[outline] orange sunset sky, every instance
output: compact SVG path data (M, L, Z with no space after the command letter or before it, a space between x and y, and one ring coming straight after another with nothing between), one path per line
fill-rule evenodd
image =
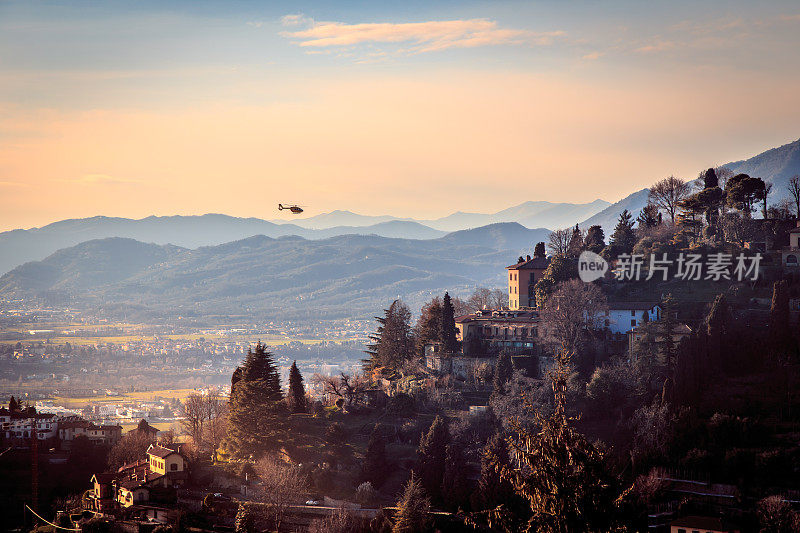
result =
M601 198L612 202L669 174L693 179L702 168L744 158L800 137L800 10L795 3L710 2L706 3L574 2L411 2L400 7L355 2L261 3L72 3L2 2L0 16L0 230L40 226L60 219L102 215L142 218L149 215L220 213L278 219L277 202L301 203L310 215L342 208L364 213L432 218L458 210L493 212L526 200L585 202Z

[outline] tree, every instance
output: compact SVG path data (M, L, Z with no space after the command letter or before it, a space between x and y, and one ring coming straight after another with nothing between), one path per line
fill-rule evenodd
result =
M250 509L248 504L240 502L235 516L234 529L235 533L254 533L255 529L253 513Z
M182 405L181 412L183 419L181 423L186 431L192 438L195 444L199 447L203 447L204 441L206 424L212 420L218 414L224 403L216 392L211 392L204 394L193 394L187 397Z
M371 432L362 468L362 479L379 488L384 482L387 472L386 440L377 423Z
M583 249L583 245L585 240L585 236L584 232L580 229L578 224L576 224L572 231L568 246L566 255L571 258L577 258L580 254Z
M662 316L661 321L663 329L663 352L667 367L668 375L668 379L674 377L676 350L674 339L674 334L676 326L675 314L676 312L676 303L671 294L667 294L662 303Z
M591 225L587 231L586 238L584 244L585 249L597 254L601 252L605 246L605 238L603 230L600 225Z
M800 528L800 517L793 509L791 504L778 495L773 495L760 500L757 505L757 511L761 533L789 533L798 531Z
M704 188L707 189L712 188L719 187L719 180L717 176L716 172L714 168L709 168L702 174L704 183Z
M437 502L440 498L442 481L446 463L446 455L447 447L450 443L450 437L446 422L441 416L437 415L427 433L422 435L418 450L418 459L415 471L420 477L421 482L427 494Z
M567 256L570 241L573 233L571 229L566 228L564 229L557 229L549 234L548 247L550 249L551 255L556 255Z
M674 224L679 202L690 193L691 188L685 181L670 175L669 177L657 182L649 189L648 196L648 203L652 203L660 209L664 210L670 217L671 222Z
M430 502L426 495L423 485L419 478L413 472L405 487L403 494L397 504L398 510L396 516L395 524L392 529L392 533L423 533L428 531L428 514L430 510Z
M8 406L8 410L13 413L13 412L17 412L20 408L20 406L18 402L13 395L12 395L9 401Z
M277 446L283 419L283 409L282 392L279 378L272 354L259 341L254 350L249 350L240 372L240 378L231 391L230 410L226 444L235 457L243 459L260 456L272 447Z
M577 277L577 262L562 255L557 255L552 257L548 266L543 273L541 278L537 281L535 287L536 303L537 307L542 308L548 298L560 283Z
M349 375L343 372L338 376L325 376L315 372L311 379L312 383L319 384L322 386L323 392L327 396L341 400L342 405L349 407L361 404L366 401L366 391L369 385L367 378L362 374Z
M738 211L746 218L751 218L755 202L763 198L765 191L765 184L763 180L759 178L753 178L746 174L738 174L728 180L726 186L726 202L728 206Z
M614 231L611 236L606 253L608 259L614 259L622 254L630 254L636 242L636 237L633 226L632 216L626 208L620 215Z
M440 326L440 341L445 352L453 354L458 352L458 342L456 338L456 330L454 312L453 306L448 292L445 292L442 304L442 314Z
M284 462L272 456L265 456L256 463L255 471L261 482L257 489L259 500L266 504L265 509L265 514L275 530L280 531L288 507L294 503L300 502L307 489L305 477L296 466Z
M290 368L289 375L289 392L287 398L293 412L306 412L306 400L305 391L303 383L303 378L296 364L295 360Z
M769 333L770 343L775 357L780 361L785 361L787 353L791 350L792 344L792 332L790 324L790 315L788 285L785 279L774 283L770 314Z
M543 242L539 242L535 245L533 257L536 258L545 257L546 253L545 252L545 243Z
M656 227L661 223L661 219L658 207L654 204L648 203L640 212L637 218L638 229L646 229Z
M462 449L462 446L458 444L451 444L446 447L446 458L445 467L442 479L441 490L442 500L445 506L454 511L465 508L469 503L468 499L469 495L468 485L468 481L466 477L467 469L467 462Z
M534 411L536 422L533 427L514 421L507 440L510 456L514 458L509 466L501 468L503 477L511 482L517 494L528 502L530 512L525 531L569 532L607 531L613 529L613 493L611 479L603 466L603 455L586 438L573 428L566 413L566 395L568 386L570 353L563 349L555 354L555 367L552 374L553 412L548 417Z
M794 201L796 210L795 209L795 214L799 221L800 219L800 175L795 175L788 181L788 189L791 196Z
M385 317L375 317L379 324L375 334L369 337L372 342L367 348L366 353L370 356L363 361L365 370L371 371L381 367L385 367L390 370L394 370L400 367L408 359L412 357L413 351L410 322L411 314L407 306L400 300L395 300L385 312Z
M115 470L124 465L133 463L145 457L146 452L150 445L155 443L155 439L147 432L131 431L124 436L110 449L108 457L109 467Z
M768 197L772 190L774 184L764 182L764 186L761 190L762 212L762 216L765 221L768 217Z
M478 287L467 300L469 306L473 311L491 308L492 300L491 290L484 287ZM425 312L424 306L422 312L420 319L421 320L422 316Z
M416 353L421 356L424 355L424 346L429 343L435 342L439 342L441 332L442 312L442 301L440 297L436 296L429 302L422 307L420 315L414 328L414 338L416 345ZM478 288L473 296L477 299L481 299L485 295L476 296L480 290ZM491 292L487 289L483 289L487 293ZM479 305L476 309L482 309Z
M514 489L510 482L501 475L502 470L509 468L509 456L505 437L500 433L496 433L489 440L485 446L481 458L481 473L474 499L475 507L482 509L489 509L502 504L507 506L514 496Z
M541 320L548 337L555 345L564 347L571 352L577 349L583 339L584 334L589 330L598 328L601 318L608 308L604 294L598 286L592 283L585 283L579 280L571 280L559 284L555 292L549 297L540 313Z
M498 357L494 373L493 385L495 394L504 394L506 385L513 375L513 365L511 355L507 350L502 350Z

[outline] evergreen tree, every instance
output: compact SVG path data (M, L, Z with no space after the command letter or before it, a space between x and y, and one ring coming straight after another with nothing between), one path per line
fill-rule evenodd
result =
M541 258L545 257L546 254L545 249L545 243L543 242L539 242L535 245L534 252L534 258Z
M790 318L788 285L785 280L774 282L770 313L769 336L772 351L777 360L781 361L785 361L792 347L792 333L790 323Z
M706 189L712 188L719 187L719 180L717 176L714 168L709 168L703 173L704 187Z
M12 395L9 401L8 406L8 410L12 412L14 412L18 411L20 407L18 402L13 395Z
M418 451L418 460L415 471L420 477L421 482L427 494L436 501L440 500L442 482L445 468L447 447L450 443L450 436L446 422L441 416L437 415L427 433L422 435Z
M447 446L446 451L446 462L442 480L441 493L443 502L445 506L453 511L463 510L468 506L469 500L468 481L466 477L467 467L467 463L460 444L452 444Z
M407 306L400 300L395 300L385 312L385 317L375 317L379 324L375 334L369 337L372 342L366 351L370 358L363 360L365 371L371 371L380 367L385 367L390 370L398 368L413 355L413 346L410 323L411 313Z
M591 225L587 232L584 244L585 249L598 254L605 248L605 236L602 227L598 225Z
M440 327L440 341L445 352L447 353L454 354L458 352L458 342L456 336L456 330L454 313L454 309L448 292L445 292L442 305L442 317Z
M405 487L403 494L397 504L398 512L397 510L395 523L392 529L392 533L423 533L428 531L428 514L430 510L430 502L426 495L422 482L412 472L411 476Z
M436 296L429 302L422 307L417 323L414 329L414 340L416 344L416 353L420 356L424 356L424 346L429 343L440 341L440 337L442 318L442 301L440 297Z
M362 468L362 479L371 483L373 487L378 488L382 485L386 477L387 469L386 441L377 423L371 432Z
M547 299L555 290L559 283L578 277L577 265L577 261L560 255L556 255L552 257L548 266L543 273L541 278L536 282L535 287L536 303L537 307L542 308Z
M255 527L253 514L252 514L245 503L240 503L235 517L234 528L235 533L253 533L256 531Z
M290 368L289 375L289 390L288 399L291 407L294 412L305 412L306 408L306 400L305 391L303 383L303 378L296 364L295 360Z
M279 378L272 354L259 342L253 350L249 350L240 372L240 378L236 383L231 393L228 430L226 446L235 457L242 459L257 458L269 449L277 446L283 419L282 394Z
M505 386L511 378L513 373L513 364L510 352L503 350L498 357L494 373L494 381L493 379L494 391L497 394L505 394Z
M584 238L582 231L580 229L577 223L574 229L568 245L567 252L568 257L575 259L577 259L583 248Z
M535 411L536 423L533 427L512 421L512 430L507 442L516 464L502 467L503 477L511 482L517 493L530 504L526 531L549 532L581 532L613 530L613 505L614 497L610 478L604 468L602 454L570 425L570 420L566 413L566 399L570 354L561 349L555 356L556 364L552 377L554 408L550 416L546 417Z
M640 229L656 227L661 223L661 215L658 206L651 204L647 204L640 212L637 218L638 228Z
M636 242L636 238L633 226L632 216L626 208L620 215L614 231L611 236L609 244L605 251L608 259L615 259L622 254L630 254Z
M502 477L501 472L505 469L510 468L508 450L505 439L501 433L496 433L489 440L485 446L481 458L481 472L477 490L473 498L473 507L481 509L490 509L502 504L508 506L514 496L514 489L509 480Z

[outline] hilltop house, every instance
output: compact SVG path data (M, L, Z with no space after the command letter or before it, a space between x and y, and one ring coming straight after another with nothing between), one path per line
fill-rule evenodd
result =
M0 408L0 434L7 440L18 441L29 440L35 437L40 442L47 442L55 439L57 435L59 418L54 414L19 411L10 411L5 408Z
M529 255L525 258L520 257L520 261L513 265L506 267L508 271L508 306L510 310L518 310L531 307L535 307L536 303L535 292L535 284L542 276L545 270L549 266L550 260L548 257L541 255L537 256L535 255L532 259Z
M600 326L608 328L612 333L619 334L627 334L634 328L640 325L644 322L651 322L659 320L662 314L661 306L657 302L637 301L631 302L608 302L608 310L604 315L600 317Z

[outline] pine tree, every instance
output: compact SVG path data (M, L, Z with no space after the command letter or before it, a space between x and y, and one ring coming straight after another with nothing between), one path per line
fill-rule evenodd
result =
M392 533L423 533L428 531L428 514L430 510L430 502L426 495L422 482L412 473L405 487L403 494L397 504L398 512L397 510L395 523L392 529Z
M454 313L454 309L448 292L445 292L442 305L442 315L440 327L440 341L444 350L446 353L455 354L458 350L458 342L456 336L456 330Z
M509 381L513 374L513 363L510 353L504 350L499 354L494 373L494 377L493 384L495 394L505 394L505 386Z
M303 378L296 364L295 360L290 368L289 375L289 390L288 399L291 407L294 412L306 412L306 400L305 391L303 383Z
M636 242L636 238L633 226L632 216L626 208L620 215L614 231L611 236L607 251L608 259L615 259L622 254L630 254Z
M529 503L529 516L526 531L557 532L613 531L612 512L614 496L611 487L611 479L604 470L602 454L570 425L570 420L566 413L566 399L570 354L561 349L555 356L556 364L552 377L554 408L550 416L545 417L535 411L536 423L533 427L512 420L512 430L507 442L516 463L502 469L503 477L511 482L517 494Z
M235 457L243 459L256 458L271 448L277 447L283 419L283 409L282 394L279 378L272 354L259 341L254 350L249 351L240 372L240 378L236 383L231 393L228 430L226 446Z
M435 501L439 501L441 493L441 486L445 468L447 447L450 443L450 436L446 422L441 416L437 415L427 433L421 437L418 453L418 461L415 470L419 476L426 493Z
M481 461L481 473L476 492L473 499L474 507L481 509L490 509L502 504L508 506L514 496L514 489L510 482L502 477L501 472L505 469L510 468L508 450L505 439L501 433L496 433L489 440L483 450Z
M240 503L235 517L234 528L235 533L254 533L255 531L254 517L250 511L244 503Z
M583 234L580 229L578 224L576 224L569 242L567 250L567 256L574 259L578 257L581 252L583 248L584 238Z
M602 227L598 225L593 225L588 229L584 243L584 247L585 249L598 254L602 251L605 246L605 236Z
M377 423L371 432L362 468L362 479L371 483L373 487L378 488L382 485L385 479L387 470L386 441Z
M784 361L791 350L792 340L792 336L790 324L790 318L788 285L785 280L774 282L770 313L769 336L772 351L777 360Z
M8 406L8 410L12 412L14 412L18 411L20 407L18 402L13 395L12 395L9 401Z
M441 490L442 500L445 506L453 511L464 510L468 505L469 490L468 489L468 481L466 477L467 467L467 463L460 444L452 444L447 446L446 451L446 462L442 480Z
M366 352L370 357L362 360L364 369L368 372L380 367L385 367L391 370L398 368L413 355L413 346L410 323L411 313L407 306L399 300L395 300L385 312L385 317L375 317L379 324L376 333L369 337L372 342L367 348Z
M538 242L535 246L534 251L534 255L533 253L534 258L541 258L545 257L546 253L545 252L545 243L543 242Z
M440 297L436 296L429 302L422 307L417 323L414 329L414 338L416 345L416 353L420 356L424 356L424 346L429 343L435 342L439 343L442 317L442 301Z

